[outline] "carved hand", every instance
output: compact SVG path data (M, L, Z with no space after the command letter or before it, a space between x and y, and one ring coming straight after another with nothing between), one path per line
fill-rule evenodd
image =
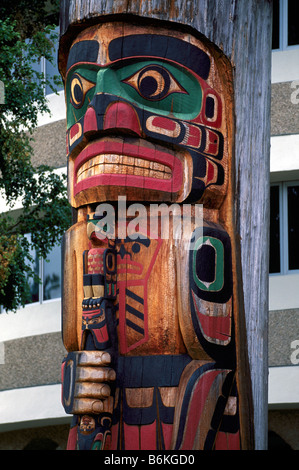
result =
M105 351L82 351L69 353L65 361L63 381L63 404L67 413L78 414L98 414L104 412L112 412L113 403L113 399L111 395L111 388L109 384L115 380L116 376L115 371L108 366L111 362L111 355Z

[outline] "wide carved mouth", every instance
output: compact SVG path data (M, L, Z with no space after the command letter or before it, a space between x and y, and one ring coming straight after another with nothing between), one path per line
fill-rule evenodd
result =
M144 190L167 194L179 194L186 189L189 193L189 173L190 159L186 152L172 150L139 138L125 138L108 136L91 142L74 158L70 160L71 165L70 170L73 177L73 192L74 196L84 193L88 199L94 198L94 190L103 191L105 187L108 195L109 188L122 188L124 193L128 187L135 190Z
M100 154L91 158L79 167L77 173L77 183L88 178L98 175L105 174L112 174L133 175L141 177L146 177L165 180L170 180L172 177L172 171L170 167L166 165L153 161L150 161L145 159L126 155L110 154Z

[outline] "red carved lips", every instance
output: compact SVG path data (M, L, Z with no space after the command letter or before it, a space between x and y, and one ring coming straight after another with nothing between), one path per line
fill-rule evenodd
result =
M181 189L183 181L183 164L179 157L173 152L167 149L149 144L140 138L133 141L128 141L118 138L109 139L107 138L89 144L75 159L74 176L74 195L77 195L80 191L97 186L107 186L112 185L132 187L163 191L173 193Z
M123 259L119 254L117 257L117 274L126 274L128 273L130 274L134 274L141 275L144 268L144 264L133 261L129 255L125 255Z

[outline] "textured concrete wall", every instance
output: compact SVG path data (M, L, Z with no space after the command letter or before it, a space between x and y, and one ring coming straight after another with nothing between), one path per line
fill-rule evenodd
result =
M298 82L294 82L276 83L271 85L271 135L278 135L299 134L299 79Z
M60 333L51 333L49 334L37 335L18 339L4 342L5 358L4 364L0 364L0 390L7 390L17 388L60 383L61 379L61 363L66 351L63 346Z
M66 124L64 119L38 127L34 132L33 137L35 140L32 144L34 154L32 159L32 163L34 167L44 164L57 168L66 166Z
M269 366L282 366L297 365L296 361L299 361L299 354L295 354L297 349L299 352L299 307L298 309L294 309L271 311L269 313ZM295 342L298 341L298 346Z

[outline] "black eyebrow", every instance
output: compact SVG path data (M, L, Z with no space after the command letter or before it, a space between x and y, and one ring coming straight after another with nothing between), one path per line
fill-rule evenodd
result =
M114 38L109 45L109 56L111 61L131 57L150 57L165 58L176 62L192 70L205 80L208 78L210 70L210 61L209 57L204 51L193 45L177 38L167 36L148 34L140 34Z
M70 50L68 58L66 70L68 71L71 66L79 62L90 62L95 63L97 60L99 48L99 43L94 40L84 40L86 41L81 41L75 44Z

